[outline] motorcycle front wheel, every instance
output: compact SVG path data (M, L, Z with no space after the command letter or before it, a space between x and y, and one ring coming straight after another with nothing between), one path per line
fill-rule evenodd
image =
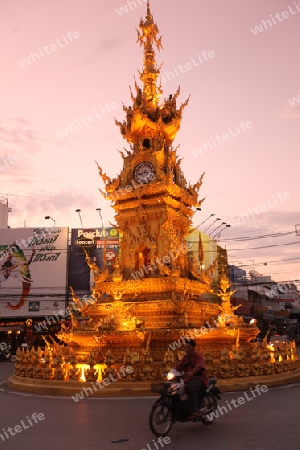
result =
M149 421L150 428L153 434L158 437L160 436L164 437L168 434L172 427L172 412L170 406L165 402L157 403L153 406L150 414Z

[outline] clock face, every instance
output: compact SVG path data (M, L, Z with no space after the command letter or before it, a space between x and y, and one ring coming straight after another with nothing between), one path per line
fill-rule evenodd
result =
M141 184L146 184L153 180L155 176L155 171L154 167L151 162L145 161L140 163L135 167L134 172L134 177L137 182Z

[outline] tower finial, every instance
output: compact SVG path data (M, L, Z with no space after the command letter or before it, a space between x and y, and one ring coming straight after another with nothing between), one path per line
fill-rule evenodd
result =
M150 6L150 2L151 1L147 0L147 17L150 16L151 16Z
M157 36L159 32L157 25L154 23L150 8L150 4L149 0L147 2L147 11L146 20L141 19L139 26L141 31L137 30L138 36L137 40L144 49L143 72L140 73L140 78L143 83L143 97L145 102L151 109L156 107L158 103L160 95L160 90L157 86L156 82L160 72L156 65L154 46L154 44L159 52L162 47L161 41L162 37Z

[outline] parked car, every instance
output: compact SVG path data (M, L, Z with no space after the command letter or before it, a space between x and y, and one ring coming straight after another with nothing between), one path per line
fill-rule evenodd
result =
M284 345L288 343L289 344L293 341L286 335L274 335L273 337L272 335L269 341L269 346L274 349L275 347L279 347L282 343Z

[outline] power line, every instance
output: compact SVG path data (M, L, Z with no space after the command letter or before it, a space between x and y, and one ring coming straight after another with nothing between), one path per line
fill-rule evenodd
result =
M241 248L237 249L227 249L227 252L232 251L245 251L249 250L260 249L276 247L286 246L289 245L300 244L300 240L296 242L295 242L279 244L275 244L266 246L254 247Z
M273 237L273 238L286 236L288 235L295 234L295 231L291 231L293 232L279 233L273 233L264 235L260 235L252 237L240 237L232 238L222 239L223 242L232 241L245 241L252 240L263 239Z

